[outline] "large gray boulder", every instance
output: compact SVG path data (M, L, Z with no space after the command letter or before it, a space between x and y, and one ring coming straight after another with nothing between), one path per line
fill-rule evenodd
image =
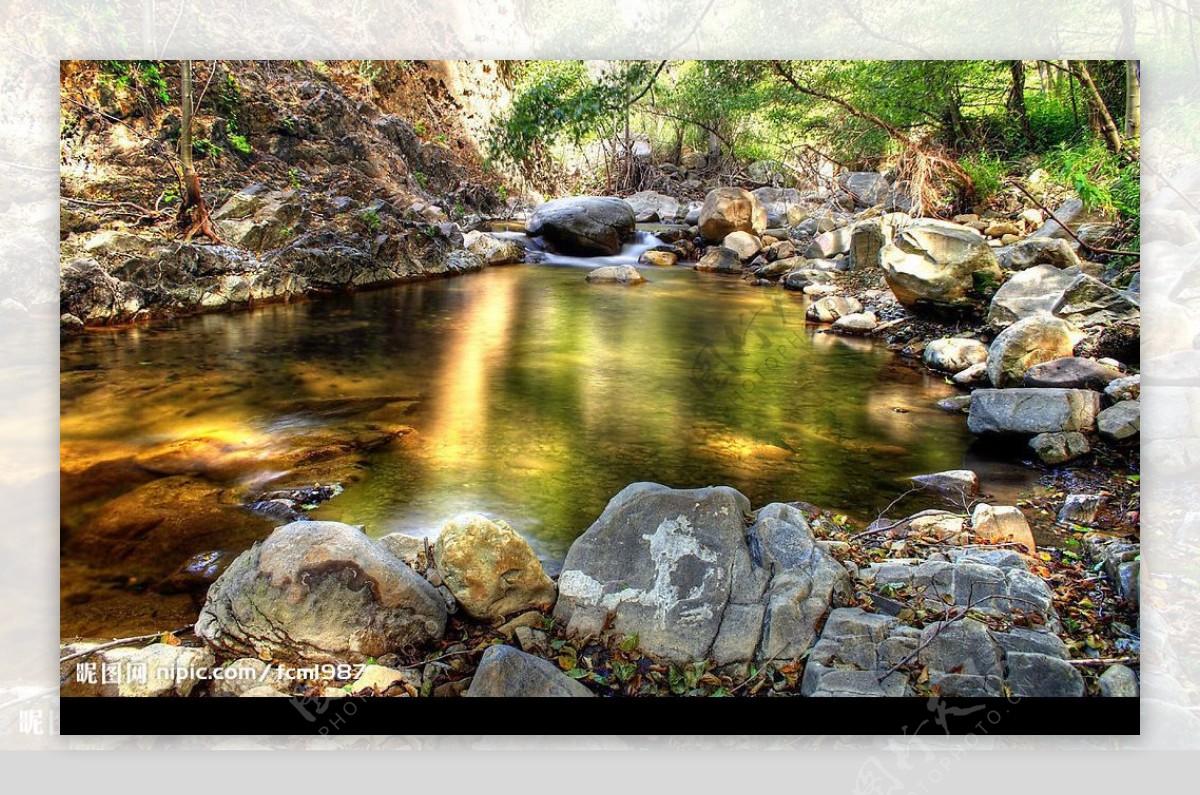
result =
M768 227L789 227L802 221L806 214L808 205L803 200L799 191L793 188L760 187L751 192L763 208L766 214Z
M1014 274L997 291L992 299L987 318L987 325L994 330L1000 330L1022 319L1037 314L1050 313L1078 273L1073 271L1064 271L1049 265L1038 265Z
M745 663L765 654L780 659L800 656L815 639L816 627L833 603L843 603L848 595L846 570L816 544L803 514L788 505L770 505L759 511L756 524L746 528L751 505L743 495L727 486L677 491L654 483L637 483L616 494L593 526L573 543L562 566L555 617L574 635L606 634L636 635L643 652L682 663L712 658L719 664Z
M466 697L593 697L593 693L580 683L566 676L553 663L506 645L493 645L484 652L466 693Z
M677 199L655 191L649 190L635 193L624 199L634 211L637 222L641 223L657 221L667 223L675 222L682 219L685 214L685 210Z
M992 343L988 352L988 374L993 386L1000 387L1021 383L1026 372L1035 365L1072 356L1075 346L1084 336L1068 322L1049 315L1035 315L1016 322L999 334Z
M1084 329L1113 325L1120 322L1140 322L1140 306L1129 294L1116 290L1091 276L1079 273L1065 288L1050 310L1055 315L1063 318Z
M698 219L698 224L701 236L706 240L713 243L719 243L732 232L742 231L761 236L767 226L767 218L765 210L754 195L740 188L728 187L715 188L707 194Z
M898 300L907 307L960 308L978 306L982 292L999 285L1002 273L994 255L982 236L972 229L947 223L922 222L905 227L881 252L881 263L886 281Z
M1074 431L1089 431L1094 428L1100 405L1100 393L1088 390L1012 388L1008 389L981 389L973 392L968 421L968 429L974 434L997 433L1041 434Z
M532 237L540 237L553 249L563 254L581 256L610 256L619 253L624 243L632 238L637 223L633 209L627 202L615 197L566 197L545 202L534 209L526 223L526 233Z
M887 194L889 186L884 176L875 172L843 172L837 176L836 180L840 189L839 195L851 200L854 206L866 208L874 206L882 202Z
M841 255L849 253L851 246L853 227L849 226L844 226L839 228L819 233L813 239L806 251L805 256L811 259L829 259Z
M443 599L427 581L355 527L335 522L299 521L277 528L267 539L240 555L212 586L196 624L196 635L224 656L322 662L357 662L411 645L417 646L442 637L448 615Z

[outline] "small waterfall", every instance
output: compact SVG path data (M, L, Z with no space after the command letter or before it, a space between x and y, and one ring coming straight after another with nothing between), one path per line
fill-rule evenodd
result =
M636 265L642 253L654 247L664 245L663 241L651 232L635 231L633 238L623 246L619 253L611 256L594 256L590 257L562 255L543 249L540 240L530 238L521 232L491 232L492 236L516 240L530 252L528 261L548 264L584 267L592 269L609 265Z

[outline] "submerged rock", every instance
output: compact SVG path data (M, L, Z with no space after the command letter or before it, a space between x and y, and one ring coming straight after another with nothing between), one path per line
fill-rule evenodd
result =
M966 498L964 502L977 495L979 491L979 479L977 474L970 470L949 470L941 472L920 475L912 477L911 481L919 487L950 498L959 499Z
M484 620L500 619L511 614L535 608L545 609L553 605L556 593L554 584L545 573L539 560L525 539L504 522L491 520L479 514L465 514L450 521L443 527L434 547L434 560L438 571L461 608L470 616Z
M196 624L196 634L217 651L229 655L321 662L356 662L411 645L418 645L442 637L447 617L446 605L434 587L356 528L335 522L297 522L276 529L267 539L238 557L212 587Z
M630 265L612 265L600 267L592 271L585 278L590 283L615 283L629 286L643 284L646 280L636 268Z

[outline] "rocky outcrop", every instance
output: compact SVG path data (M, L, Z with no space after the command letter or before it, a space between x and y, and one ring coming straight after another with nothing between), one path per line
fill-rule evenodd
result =
M313 662L359 661L442 637L448 615L442 597L427 581L354 527L338 523L305 521L279 527L265 540L237 558L211 588L196 624L196 634L215 650L226 655Z
M599 519L573 544L563 564L555 615L573 635L612 633L637 636L642 651L674 661L695 661L711 657L719 664L745 663L762 656L797 657L812 644L818 624L830 607L847 597L847 571L816 544L804 515L788 505L771 505L762 509L748 528L750 504L743 495L727 487L676 491L657 484L641 483L629 486L613 498Z
M554 604L555 588L528 542L504 522L491 520L479 514L463 514L444 525L434 547L434 562L441 577L460 607L469 615L477 619L492 620L531 609L546 609Z
M946 223L923 222L906 227L881 251L881 263L886 281L898 300L907 307L917 309L922 308L959 309L979 306L987 289L1000 285L1002 274L993 252L978 233L968 228Z
M623 245L633 237L636 222L633 208L624 200L613 197L567 197L546 202L538 206L530 215L526 223L526 232L529 236L541 238L549 247L562 254L580 256L610 256L619 253Z
M698 225L701 236L710 243L720 243L730 233L741 231L760 236L767 227L766 213L754 195L742 189L730 187L715 188L707 194L698 219Z

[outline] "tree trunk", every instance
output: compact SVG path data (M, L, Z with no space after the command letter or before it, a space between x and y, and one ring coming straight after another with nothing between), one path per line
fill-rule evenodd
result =
M178 223L183 232L184 242L188 242L197 234L201 234L215 244L222 242L214 228L200 188L199 176L194 169L192 147L193 104L192 63L189 59L181 62L181 111L180 156L183 175L184 196L179 210Z
M1013 60L1010 65L1010 69L1012 81L1012 86L1008 104L1009 111L1018 118L1024 139L1028 142L1032 142L1032 132L1024 97L1025 89L1025 66L1023 60Z
M1127 60L1126 65L1126 96L1125 119L1125 136L1132 139L1140 137L1140 63L1135 60Z
M1114 153L1119 153L1122 148L1122 141L1120 132L1114 121L1095 84L1085 61L1074 61L1073 70L1085 92L1085 97L1089 107L1096 116L1100 129L1101 134L1109 150Z

